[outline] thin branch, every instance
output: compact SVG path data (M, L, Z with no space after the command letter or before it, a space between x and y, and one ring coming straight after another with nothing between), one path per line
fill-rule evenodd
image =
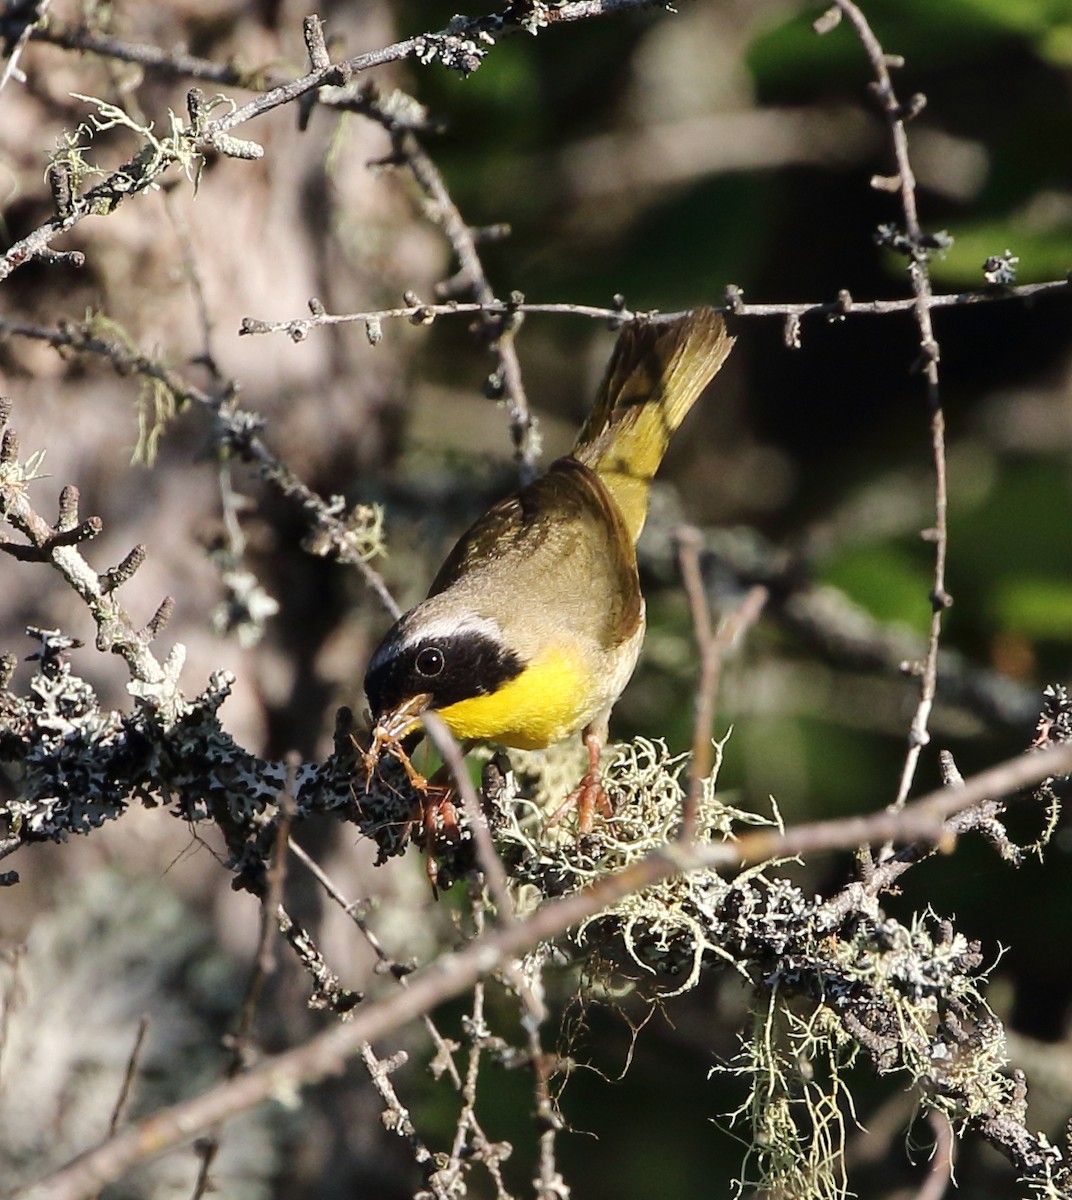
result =
M258 1003L266 980L276 969L275 940L279 932L276 914L281 908L298 762L293 755L288 758L286 782L278 800L280 813L267 876L267 888L262 898L257 951L254 956L237 1028L228 1040L231 1058L224 1078L234 1078L248 1066L250 1041ZM191 1200L200 1200L211 1187L211 1170L220 1149L220 1130L215 1128L207 1138L199 1140L197 1148L200 1164Z
M298 844L298 843L291 841L290 852L301 861L313 875L332 899L356 925L377 957L382 970L396 980L401 987L407 987L409 969L392 959L366 921L359 915L357 903L349 901L317 862ZM460 1091L464 1085L453 1058L452 1050L431 1019L426 1013L422 1018L425 1029L437 1051L437 1060L449 1076L454 1087Z
M405 1051L399 1051L388 1059L380 1059L369 1044L365 1043L360 1050L360 1056L375 1089L385 1106L382 1118L385 1128L406 1140L413 1152L415 1161L427 1174L434 1156L417 1132L407 1108L402 1104L391 1079L391 1074L407 1063L408 1057ZM436 1200L451 1200L451 1196L432 1173L428 1183Z
M166 214L175 232L179 245L184 275L194 301L202 340L202 348L197 360L209 370L213 384L223 392L228 390L228 385L219 368L215 345L215 324L208 301L203 275L189 225L178 204L173 190L166 190L162 195Z
M1072 763L1072 742L1019 756L972 777L960 788L942 788L908 804L900 810L812 823L786 830L783 834L755 831L743 834L734 845L736 864L745 865L762 861L770 857L787 857L834 850L849 850L870 842L887 841L903 844L929 841L947 850L956 832L946 827L951 818L985 800L998 799L1047 779L1068 774ZM721 857L719 850L713 846L703 853L717 859ZM1053 755L1047 764L1041 761L1042 754Z
M406 1140L413 1150L415 1162L421 1165L431 1162L432 1154L421 1139L390 1078L392 1072L406 1063L405 1051L382 1061L367 1042L360 1050L360 1055L372 1083L385 1105L384 1126ZM324 871L289 835L289 824L281 821L274 848L273 874L282 881L283 846L290 850L358 926L377 955L403 987L406 983L405 976L390 959L375 936ZM261 960L269 946L271 932L281 911L281 886L272 887L269 876L269 893L262 908L262 946L256 959ZM424 1015L424 1024L456 1080L461 1084L448 1049L429 1016ZM437 1200L450 1200L432 1177L431 1188ZM286 796L293 797L293 780Z
M932 1110L928 1115L928 1121L934 1135L935 1143L927 1179L917 1192L913 1200L942 1200L946 1193L953 1178L954 1152L955 1145L949 1119L946 1115Z
M137 1072L144 1040L149 1027L149 1018L147 1014L143 1014L140 1019L122 1083L109 1122L108 1136L114 1136L119 1128L125 1114Z
M482 1057L484 1025L484 987L481 981L474 986L471 1012L467 1023L472 1035L462 1093L462 1107L458 1117L444 1174L453 1182L462 1179L464 1173L463 1158L468 1150L471 1119L475 1116L476 1096Z
M376 87L367 85L330 99L332 107L359 112L380 123L391 138L393 154L385 165L405 165L427 199L426 213L442 230L453 248L459 267L453 278L436 286L440 297L471 293L479 307L480 331L498 359L498 368L489 381L506 398L510 414L512 440L525 484L535 476L538 445L535 422L528 405L514 339L520 318L515 303L500 315L489 310L497 301L477 248L478 231L467 223L449 191L439 169L417 137L417 129L427 127L422 107L399 91L383 98Z
M684 527L676 533L680 567L692 617L695 636L700 657L700 679L697 687L688 792L683 806L680 839L686 844L691 843L697 834L697 819L704 781L710 774L713 766L712 729L724 655L742 633L756 621L768 597L767 588L754 586L735 610L721 621L717 632L712 628L707 595L700 568L702 537L696 528Z
M365 938L385 971L401 982L405 980L406 969L390 957L380 940L358 911L359 903L349 901L320 865L296 841L290 841L289 852L303 864L320 884L328 895L344 912L357 927Z
M196 56L179 49L166 50L151 44L126 42L118 38L99 33L82 25L61 22L53 18L34 28L30 36L33 41L138 65L160 78L177 77L255 90L265 87L265 69L243 69L236 62L219 63Z
M556 1139L564 1124L551 1097L550 1083L556 1058L544 1051L541 1043L539 1026L530 1022L527 1026L530 1058L534 1081L535 1117L539 1134L539 1153L538 1172L534 1181L537 1200L569 1200L570 1190L558 1168L556 1157Z
M123 1080L112 1113L109 1124L109 1135L115 1135L125 1115L137 1073L141 1052L149 1026L149 1016L143 1014L139 1020L134 1043L131 1050Z
M13 77L22 82L26 79L18 64L19 59L28 41L38 33L52 0L39 0L32 11L27 15L25 24L9 53L0 78L0 90L1 92Z
M312 552L355 567L390 615L397 619L401 612L381 575L370 565L356 512L346 512L340 500L324 501L260 438L261 418L235 406L229 385L217 395L202 390L162 362L138 352L120 342L99 336L86 324L64 322L54 329L0 317L0 335L19 336L45 342L58 349L89 353L105 359L120 376L134 374L163 385L179 404L192 402L212 415L215 425L214 434L220 446L249 462L278 493L300 505L313 527L311 538Z
M630 894L683 871L705 866L720 868L823 850L846 849L883 840L913 841L928 837L940 840L945 819L987 796L998 796L1072 770L1072 744L1063 744L1007 761L970 779L962 788L936 791L896 812L882 811L869 816L804 825L783 833L767 830L747 832L736 841L702 847L669 846L586 888L545 904L526 920L496 926L460 950L440 957L403 991L362 1007L347 1024L335 1025L304 1044L202 1094L146 1117L37 1183L16 1192L10 1200L83 1200L139 1163L194 1138L198 1133L274 1096L292 1096L294 1090L338 1071L367 1042L375 1041L467 989L512 958L580 923ZM983 1132L1001 1138L997 1119L977 1122Z
M510 4L502 13L478 17L456 16L443 32L419 34L378 50L354 56L340 63L319 68L296 80L274 89L212 122L217 132L224 132L322 86L345 84L356 74L389 63L414 58L426 64L437 61L466 75L477 69L497 38L526 30L523 13ZM567 0L548 12L549 22L557 25L609 15L631 9L653 7L663 0Z
M466 768L461 748L442 719L432 711L421 716L425 728L447 766L462 801L468 828L475 842L478 861L500 921L509 922L513 917L513 904L506 871L495 847L482 805Z
M567 303L514 302L496 299L488 303L451 301L440 303L424 303L419 301L389 308L334 315L319 309L310 316L272 323L247 316L238 331L243 335L283 333L297 341L304 340L313 329L347 323L372 323L401 319L424 325L437 318L484 313L504 317L512 313L574 316L605 321L616 328L624 323L662 315L668 321L684 313L659 314L649 310ZM986 288L945 294L931 294L922 300L915 298L862 301L842 298L829 302L749 303L741 299L714 307L723 314L746 319L780 318L798 324L806 318L823 318L830 323L857 316L883 316L899 313L915 313L920 302L931 310L1072 294L1072 285L1067 278L1029 284ZM792 344L799 349L799 339Z
M948 500L944 418L939 391L939 348L931 322L932 291L928 262L931 251L927 245L918 218L915 178L909 155L905 123L923 109L926 99L918 93L905 105L897 98L888 69L892 60L880 44L863 13L852 0L835 0L838 9L850 20L860 39L877 79L872 89L888 121L897 169L897 181L905 223L905 234L910 255L909 272L914 295L913 309L919 329L921 354L919 364L926 381L935 483L935 522L927 537L935 546L929 638L921 673L919 701L910 728L908 750L893 806L903 806L911 789L922 748L929 743L930 736L928 727L937 687L938 655L943 613L953 602L945 587L948 540L947 517Z
M476 1116L477 1094L485 1050L495 1043L485 1016L485 988L482 980L473 987L471 1014L462 1023L470 1046L464 1086L461 1093L462 1101L449 1156L439 1175L451 1194L457 1194L459 1186L463 1186L468 1164L474 1160L483 1162L491 1175L496 1188L496 1200L511 1200L501 1175L500 1160L505 1156L497 1145L489 1141L481 1129ZM478 888L470 888L470 901L475 935L479 938L486 929L483 899Z

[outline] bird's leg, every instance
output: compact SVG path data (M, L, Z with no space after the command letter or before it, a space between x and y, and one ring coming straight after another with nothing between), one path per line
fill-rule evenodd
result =
M589 726L583 734L589 758L589 768L579 784L549 818L548 824L554 824L570 809L576 809L578 834L583 837L591 832L596 810L605 818L613 817L613 807L603 785L599 769L602 750L606 739L606 729L599 730Z

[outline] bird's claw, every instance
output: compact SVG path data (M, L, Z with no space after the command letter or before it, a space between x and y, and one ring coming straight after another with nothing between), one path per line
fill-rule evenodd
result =
M596 812L605 819L611 818L614 814L613 806L598 772L587 772L580 783L551 815L547 822L548 826L555 824L570 810L577 810L577 836L586 836L592 832Z

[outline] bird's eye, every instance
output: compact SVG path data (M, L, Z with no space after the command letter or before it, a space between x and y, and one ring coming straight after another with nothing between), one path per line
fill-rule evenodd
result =
M415 666L418 673L425 678L433 678L441 674L445 666L445 657L440 649L433 647L425 647L418 652L415 661Z

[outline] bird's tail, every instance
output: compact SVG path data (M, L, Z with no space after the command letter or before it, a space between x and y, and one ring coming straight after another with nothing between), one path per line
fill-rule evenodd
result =
M666 451L671 436L725 360L733 344L721 316L709 307L702 307L683 318L670 322L644 321L625 326L618 339L592 411L577 440L572 456L597 472L620 509L635 543L646 519L649 485Z

